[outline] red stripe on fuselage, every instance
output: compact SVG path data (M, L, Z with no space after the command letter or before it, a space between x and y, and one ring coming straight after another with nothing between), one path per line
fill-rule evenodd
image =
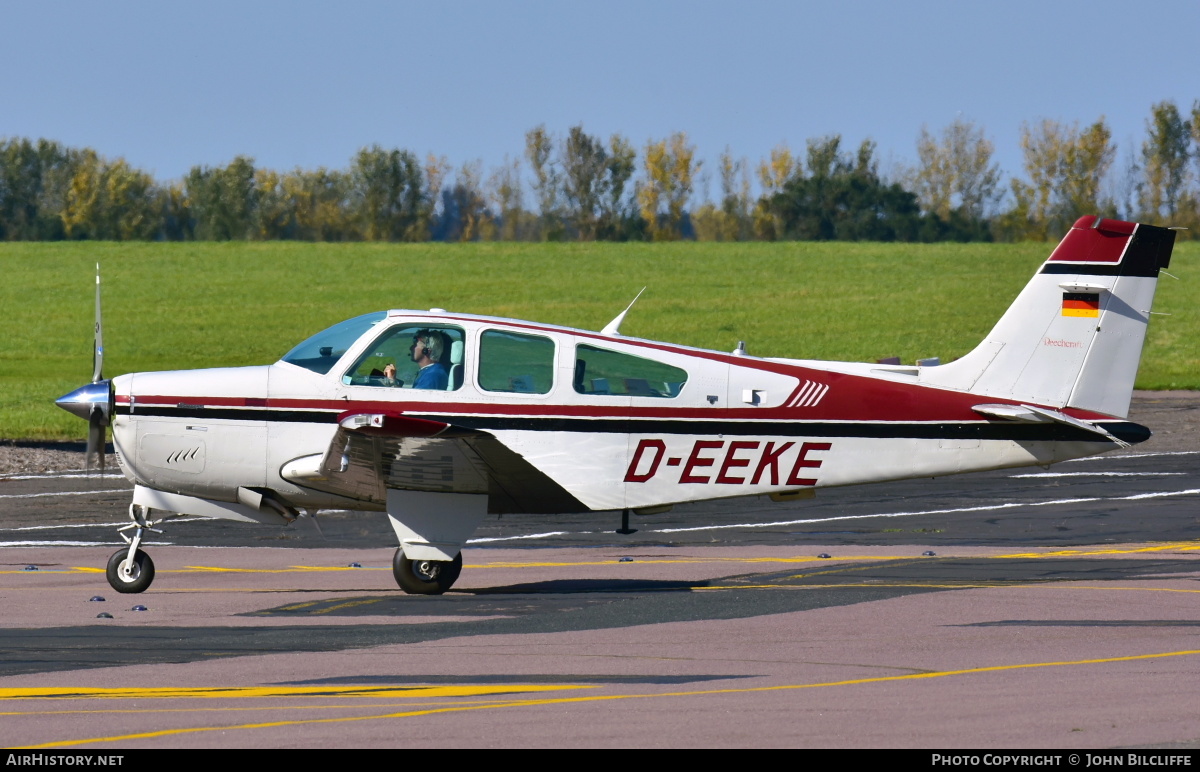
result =
M1015 401L919 387L879 382L857 387L833 388L816 408L786 407L714 407L624 406L468 402L284 399L253 400L264 405L249 404L252 400L240 398L194 396L137 395L136 407L175 407L179 405L213 407L256 407L277 410L333 412L393 412L434 414L451 418L455 415L533 417L728 420L870 421L907 423L922 422L957 422L986 420L970 408L984 402L991 404L1023 404ZM1062 411L1075 417L1092 420L1110 418L1103 414L1067 408Z

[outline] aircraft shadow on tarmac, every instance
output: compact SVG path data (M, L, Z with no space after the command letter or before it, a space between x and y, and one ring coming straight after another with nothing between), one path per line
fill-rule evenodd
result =
M609 579L564 579L467 590L463 589L477 597L496 595L523 594L557 594L646 592L687 591L707 586L708 582L697 582Z
M298 624L238 627L124 626L118 618L70 628L6 629L0 640L0 676L158 662L174 663L281 652L330 651L487 635L530 634L625 628L669 622L738 619L887 600L913 594L985 587L1072 581L1124 583L1195 575L1195 560L1161 558L1045 557L1041 558L931 558L891 560L726 577L703 583L643 582L624 580L552 581L435 596L415 596L396 593L350 596L260 610L250 616L292 616ZM344 624L315 625L302 624L308 614L347 619ZM355 624L355 616L376 616L374 624ZM398 624L378 623L379 616L397 618ZM424 616L429 620L414 625L409 619ZM1033 624L1008 620L1002 624ZM1152 621L1127 624L1162 624Z
M497 617L577 610L589 605L602 605L659 592L688 592L705 584L670 581L634 580L553 580L545 582L485 588L475 590L464 588L451 594L436 596L411 596L390 592L386 594L351 597L340 596L321 601L287 605L241 614L250 617L307 617L316 615L346 617L382 616L415 617L465 616L470 617Z
M590 606L646 601L655 594L711 595L717 592L792 588L861 589L887 590L890 597L911 592L942 591L990 586L1071 581L1137 581L1173 575L1194 575L1195 561L1162 559L1077 558L922 558L831 565L827 568L744 574L698 582L615 579L562 579L474 589L465 588L447 595L415 597L391 593L351 598L341 596L322 601L288 605L248 612L242 616L303 617L314 615L343 617L370 616L427 617L447 616L494 617L577 610ZM815 605L838 605L876 598L853 599L851 595L837 594L839 601Z

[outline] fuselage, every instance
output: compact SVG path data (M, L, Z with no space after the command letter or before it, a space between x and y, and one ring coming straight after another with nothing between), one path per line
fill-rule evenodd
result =
M1046 463L1112 450L1114 442L1064 423L1018 423L996 420L972 410L981 403L1018 403L931 385L922 377L925 368L764 359L507 319L431 312L393 311L347 321L340 333L323 332L270 366L129 374L112 379L115 397L114 440L125 475L146 488L219 501L236 501L238 489L265 490L291 506L385 509L384 488L497 495L498 471L445 452L445 446L412 439L379 462L380 487L351 487L313 478L304 460L327 456L340 418L350 413L389 413L433 421L494 437L564 491L547 511L637 509L696 500L764 494L790 494L815 488ZM425 378L410 360L411 336L432 331L439 340L444 389L412 388ZM1129 443L1149 436L1143 428L1117 418L1067 408L1068 415L1098 424Z

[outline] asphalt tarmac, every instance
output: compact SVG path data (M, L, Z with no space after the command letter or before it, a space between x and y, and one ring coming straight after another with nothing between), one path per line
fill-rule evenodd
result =
M818 492L815 499L779 505L763 500L712 502L630 520L635 534L617 534L619 515L493 519L476 533L455 591L440 597L406 596L396 589L389 570L394 540L385 518L331 513L281 529L188 518L170 523L146 547L158 566L154 586L141 596L114 593L102 574L130 497L122 478L60 474L7 475L0 484L0 745L85 752L154 747L873 747L942 748L1200 748L1200 719L1193 694L1200 666L1200 442L1192 431L1197 402L1140 402L1132 418L1173 428L1128 451L1060 465Z

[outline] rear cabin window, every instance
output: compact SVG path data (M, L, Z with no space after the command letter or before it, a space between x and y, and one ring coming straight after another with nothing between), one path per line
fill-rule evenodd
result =
M614 395L663 398L672 398L679 394L688 379L687 373L682 369L653 360L581 344L577 346L573 388L579 393L593 395Z
M551 339L542 336L495 330L487 330L480 337L478 382L481 389L493 392L547 394L553 387L555 345Z

